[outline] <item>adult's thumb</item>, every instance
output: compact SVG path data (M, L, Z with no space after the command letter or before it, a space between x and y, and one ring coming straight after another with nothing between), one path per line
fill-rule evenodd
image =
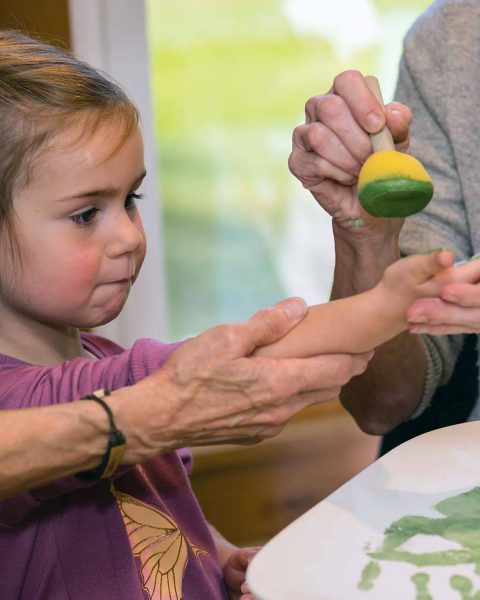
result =
M306 302L302 298L294 297L282 301L268 308L259 311L245 323L246 331L251 353L257 347L271 344L284 336L305 317L307 310Z

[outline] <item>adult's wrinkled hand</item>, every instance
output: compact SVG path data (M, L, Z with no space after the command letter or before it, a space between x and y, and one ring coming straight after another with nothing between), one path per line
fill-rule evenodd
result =
M466 333L480 333L480 272L480 260L476 259L461 265L453 266L449 271L450 282L443 287L439 298L426 298L415 301L409 308L407 312L407 318L410 332L418 334L427 333L432 335Z
M300 359L271 359L250 356L256 347L275 342L302 320L307 311L304 300L292 298L257 313L246 322L218 326L186 342L173 353L160 370L136 385L132 400L137 416L146 415L143 422L139 422L138 433L145 447L155 448L158 453L186 446L226 443L253 443L278 434L293 415L307 406L333 399L339 394L340 389L352 376L360 374L366 369L371 353L360 355L334 355ZM132 457L132 462L143 457Z
M289 165L290 170L313 195L319 204L333 217L334 225L347 229L351 235L363 236L377 230L399 232L403 219L376 219L367 214L359 203L356 186L360 169L372 151L369 135L382 129L386 123L396 143L397 150L409 151L409 128L411 120L411 110L401 103L393 102L382 107L367 86L362 73L352 70L337 75L328 93L310 98L305 105L306 121L294 130ZM363 228L353 226L360 219L366 224Z

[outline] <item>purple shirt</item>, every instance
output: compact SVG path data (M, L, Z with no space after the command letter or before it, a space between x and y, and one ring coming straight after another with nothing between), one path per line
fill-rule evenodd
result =
M179 600L184 597L189 600L216 600L228 598L214 544L202 512L192 491L187 473L191 457L186 451L168 453L139 466L119 469L112 479L90 484L72 476L40 489L23 493L0 503L0 600ZM133 384L160 367L177 345L164 345L153 340L139 340L127 351L112 342L89 334L82 334L83 347L100 359L95 361L79 358L53 367L37 366L0 354L0 409L11 409L73 401L101 387L115 389Z

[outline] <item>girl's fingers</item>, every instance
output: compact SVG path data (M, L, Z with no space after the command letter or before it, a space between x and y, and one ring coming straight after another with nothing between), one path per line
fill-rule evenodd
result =
M480 260L476 257L460 263L456 263L438 276L438 280L444 282L444 285L455 283L477 283L480 279Z
M404 263L404 267L411 269L411 275L414 280L419 282L427 280L438 273L443 271L452 265L453 261L453 255L451 251L447 250L435 250L426 255L414 255L407 257L407 262Z

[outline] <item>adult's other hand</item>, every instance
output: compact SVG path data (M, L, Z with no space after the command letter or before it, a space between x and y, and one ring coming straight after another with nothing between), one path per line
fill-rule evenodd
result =
M440 298L426 298L415 301L409 308L407 312L407 317L410 332L418 334L425 333L434 335L464 333L480 333L480 284L480 260L474 259L461 264L454 265L441 276L447 281L441 292Z

